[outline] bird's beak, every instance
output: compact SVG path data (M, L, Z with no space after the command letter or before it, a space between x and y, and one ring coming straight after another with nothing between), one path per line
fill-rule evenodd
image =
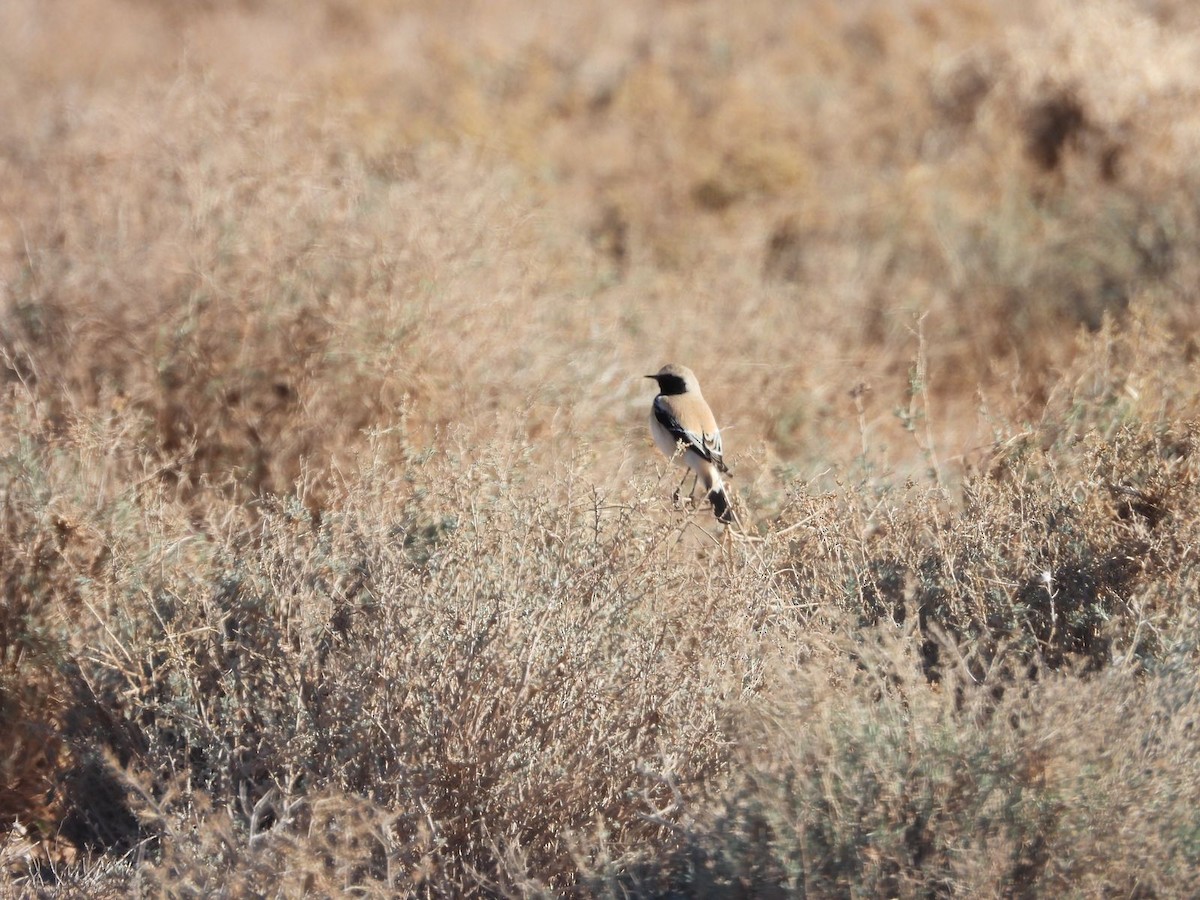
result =
M655 375L646 375L645 378L651 379L655 379L658 377Z

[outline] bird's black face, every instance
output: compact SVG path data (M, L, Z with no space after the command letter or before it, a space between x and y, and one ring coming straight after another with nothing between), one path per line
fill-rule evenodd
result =
M660 392L665 395L677 395L685 393L687 389L685 380L680 376L673 374L660 374L654 375L649 375L645 377L657 380Z

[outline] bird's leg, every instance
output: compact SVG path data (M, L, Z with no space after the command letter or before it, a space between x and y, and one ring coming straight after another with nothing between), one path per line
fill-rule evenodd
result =
M677 506L680 505L681 488L686 481L687 475L691 472L685 468L685 472L679 484L673 494L673 504Z

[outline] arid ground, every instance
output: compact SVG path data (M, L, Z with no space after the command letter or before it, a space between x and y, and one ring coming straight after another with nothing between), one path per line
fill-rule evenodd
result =
M3 896L839 897L1181 897L1200 891L1200 12L1193 2L697 0L3 0L0 12L0 882ZM673 505L677 472L649 440L650 373L670 361L694 368L721 423L740 527L722 529L704 503Z

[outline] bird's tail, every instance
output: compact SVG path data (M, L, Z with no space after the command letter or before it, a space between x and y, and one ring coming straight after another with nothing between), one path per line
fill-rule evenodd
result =
M725 525L731 525L734 521L733 510L727 493L723 484L719 484L708 493L708 498L713 508L716 518Z

